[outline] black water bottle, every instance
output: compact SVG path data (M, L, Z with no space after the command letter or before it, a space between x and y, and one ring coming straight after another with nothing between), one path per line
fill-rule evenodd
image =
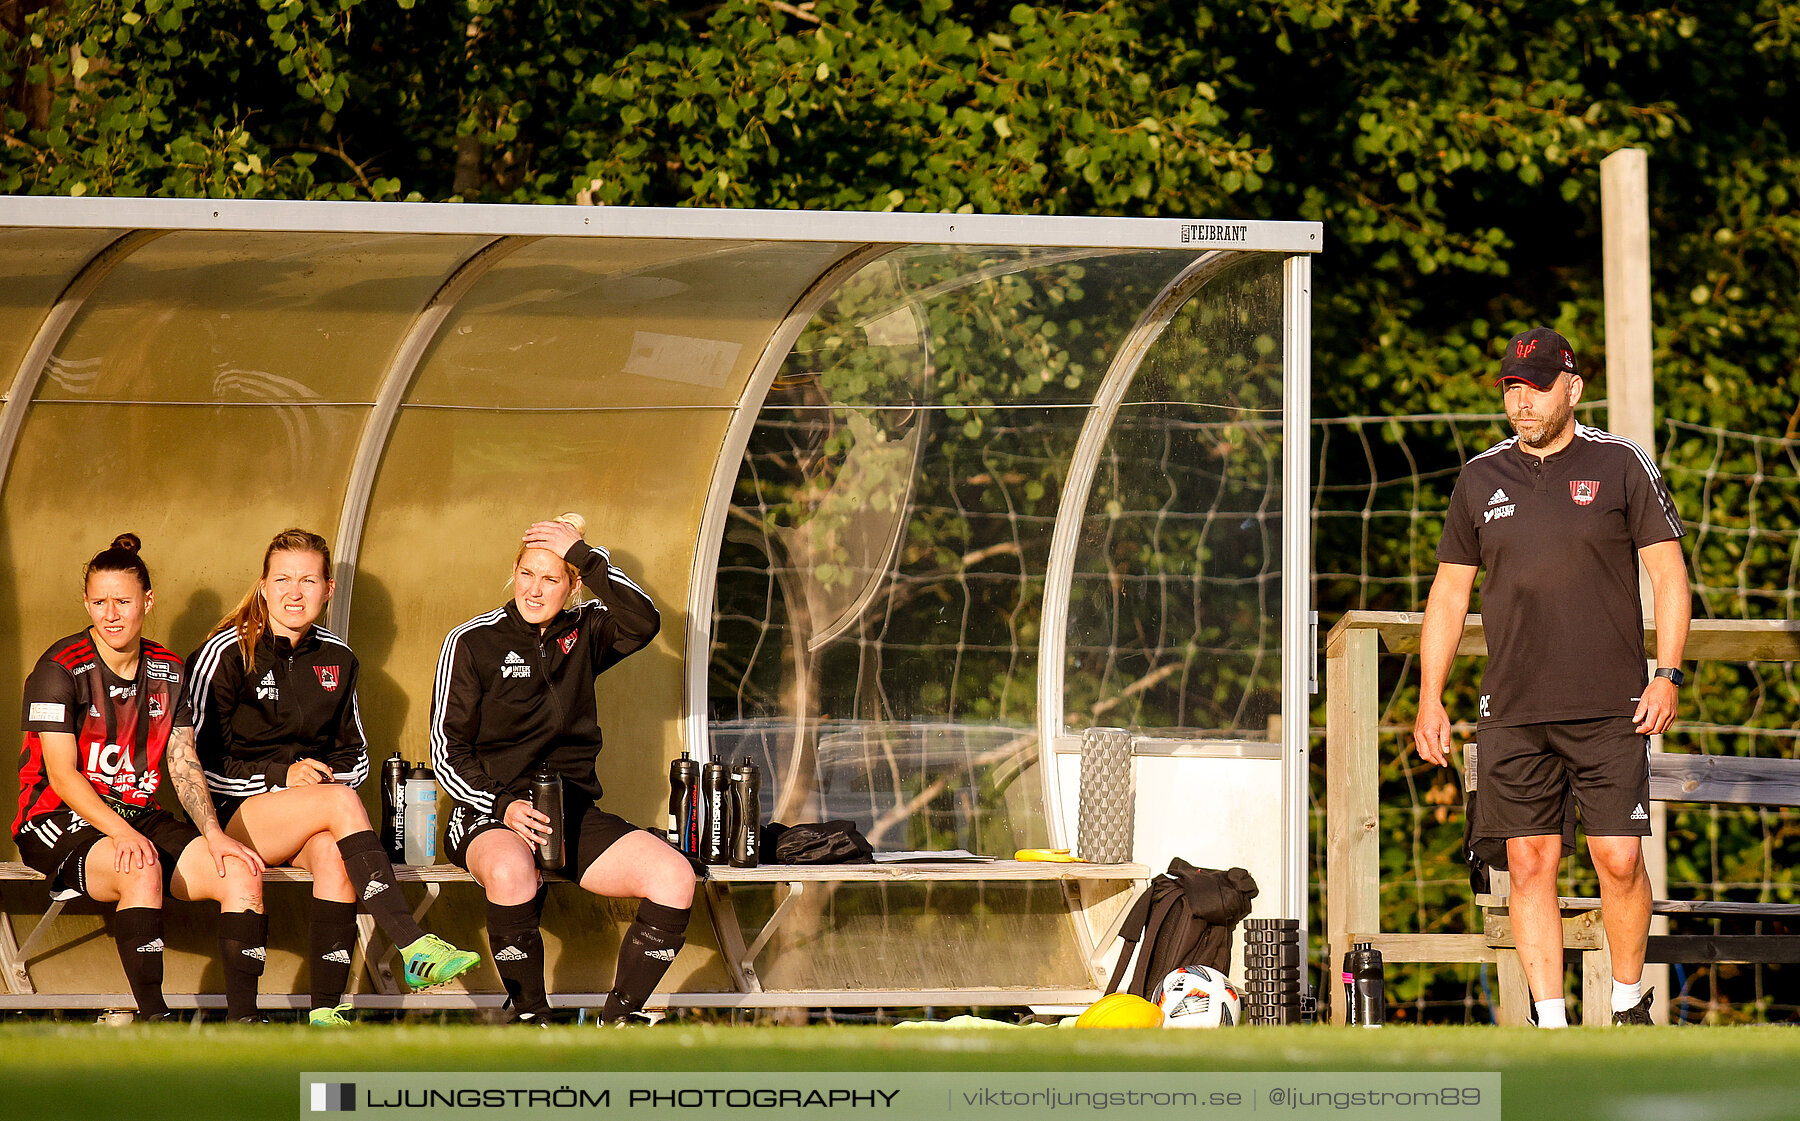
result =
M382 766L381 803L383 842L389 860L393 863L404 863L405 847L405 802L404 789L409 767L396 751Z
M1344 955L1342 975L1348 1012L1347 1021L1351 1026L1382 1027L1385 1020L1385 993L1382 954L1367 942L1360 942Z
M704 832L699 857L702 863L709 866L724 865L729 861L731 832L730 809L729 770L725 763L714 761L705 764L701 770L701 792L704 805Z
M668 840L682 852L691 855L697 854L697 825L699 813L699 766L685 749L679 758L671 763Z
M759 864L760 821L760 770L751 757L745 757L742 763L731 771L730 783L733 826L730 865L736 868L754 868Z
M552 774L547 766L541 766L531 784L531 801L534 808L549 818L549 836L536 850L537 865L545 871L559 871L565 863L564 811L563 806L563 779L558 775Z

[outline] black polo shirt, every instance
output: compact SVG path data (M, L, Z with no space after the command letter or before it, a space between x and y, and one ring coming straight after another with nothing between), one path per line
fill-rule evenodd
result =
M1685 535L1665 483L1649 455L1632 441L1578 423L1569 447L1540 460L1511 437L1470 460L1458 478L1436 556L1440 562L1481 566L1480 603L1489 652L1480 701L1479 724L1501 726L1632 715L1647 680L1636 553L1646 546Z

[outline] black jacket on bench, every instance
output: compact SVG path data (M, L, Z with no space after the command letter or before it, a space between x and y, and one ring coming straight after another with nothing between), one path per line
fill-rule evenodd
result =
M602 794L594 763L603 742L596 715L595 677L650 642L660 630L660 617L650 598L611 562L605 550L577 541L566 557L580 572L583 583L598 597L563 610L542 632L520 616L513 601L453 628L443 643L433 696L430 734L432 763L440 784L456 800L498 819L512 801L528 797L530 780L544 763L566 783L597 802Z
M367 777L369 765L356 695L358 661L346 642L316 624L296 645L265 630L256 646L254 670L245 671L237 632L227 629L208 639L187 661L198 756L213 794L241 799L285 787L288 766L303 758L325 761L337 781L356 787Z

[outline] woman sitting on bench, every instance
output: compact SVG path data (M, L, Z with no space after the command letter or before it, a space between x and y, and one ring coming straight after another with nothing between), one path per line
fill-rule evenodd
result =
M12 830L22 860L47 878L54 898L88 897L116 905L113 933L140 1021L174 1019L163 1000L163 902L166 891L183 900L208 899L220 903L219 939L230 1018L254 1020L265 941L260 857L220 829L195 756L192 720L182 692L183 664L172 652L141 635L153 601L151 580L135 535L123 534L87 564L84 574L84 602L93 625L58 641L40 658L25 684L24 742L20 767L20 811ZM180 821L154 802L165 756L179 799L199 828Z
M683 944L694 891L694 875L688 860L661 838L597 807L602 791L594 769L602 738L596 715L595 677L649 643L660 629L660 617L648 596L610 562L608 553L581 540L585 523L577 514L530 526L514 562L512 600L451 630L443 645L433 697L431 728L432 761L442 784L458 802L449 820L446 850L486 889L491 950L518 1024L546 1024L548 1012L540 921L543 898L534 850L550 838L551 819L533 807L528 791L540 767L563 779L563 875L598 896L642 899L619 952L615 978L600 1017L603 1025L645 1021L639 1012ZM580 583L597 598L576 603Z
M269 864L291 864L311 873L314 897L310 949L311 1025L330 1028L347 1023L340 999L347 988L359 900L405 957L405 980L415 990L438 986L471 969L480 959L422 931L410 912L356 788L368 774L368 760L356 695L358 660L343 640L316 624L334 590L328 544L316 534L293 528L276 535L266 550L260 579L189 660L199 756L228 834L249 843Z

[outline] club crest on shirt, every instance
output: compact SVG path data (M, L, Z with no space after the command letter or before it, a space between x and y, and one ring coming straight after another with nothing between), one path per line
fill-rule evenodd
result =
M572 630L559 640L559 644L562 650L565 655L571 651L577 640L578 636L578 632Z
M155 695L151 695L148 699L147 706L149 716L153 719L160 719L164 714L165 708L161 698Z
M1570 480L1571 497L1576 504L1585 506L1594 502L1600 485L1598 481L1586 480Z
M333 692L338 688L340 667L336 665L330 666L314 666L313 668L321 687L328 692Z

